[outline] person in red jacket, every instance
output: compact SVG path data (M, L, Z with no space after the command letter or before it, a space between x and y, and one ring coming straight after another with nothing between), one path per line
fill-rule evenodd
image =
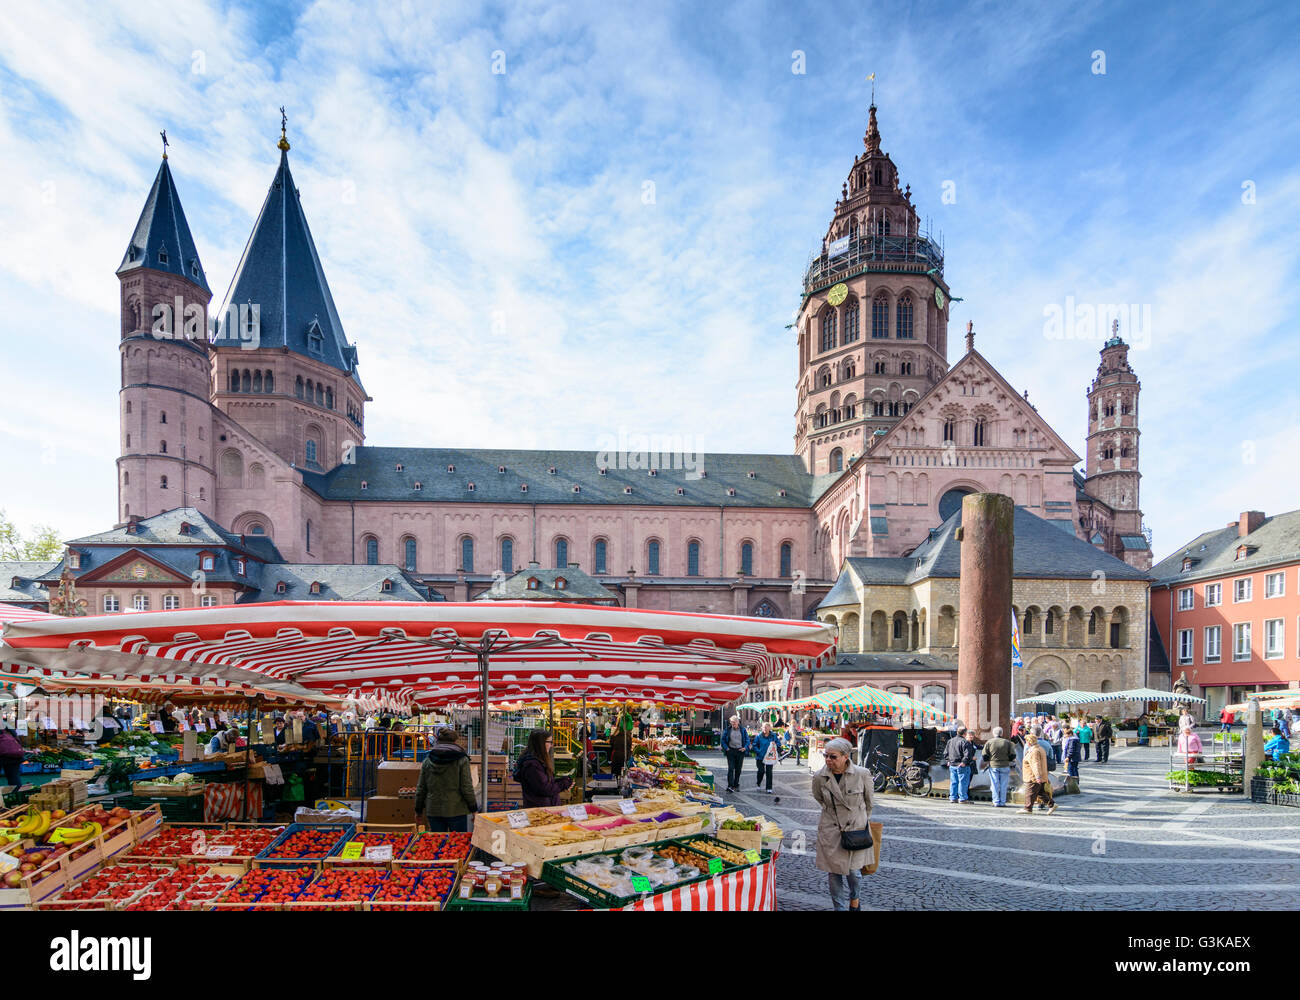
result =
M515 767L515 778L521 786L522 798L524 807L553 806L560 804L560 794L572 786L574 780L570 777L556 778L554 774L553 739L547 729L535 729L530 734L526 748Z

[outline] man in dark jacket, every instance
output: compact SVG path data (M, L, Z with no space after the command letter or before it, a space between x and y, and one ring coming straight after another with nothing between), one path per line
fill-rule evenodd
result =
M1102 717L1096 717L1094 731L1096 736L1097 764L1103 764L1109 761L1109 750L1113 737L1113 729L1110 723Z
M967 737L968 730L964 727L959 727L956 734L946 745L946 759L950 774L950 803L969 802L969 789L972 767L975 759L976 747Z
M459 745L457 732L449 728L441 728L437 734L437 740L423 762L416 789L415 815L425 817L427 828L430 832L466 832L468 828L467 816L477 809L468 755Z
M632 736L630 730L632 723L629 718L619 717L609 740L609 754L612 772L616 778L620 777L632 752Z

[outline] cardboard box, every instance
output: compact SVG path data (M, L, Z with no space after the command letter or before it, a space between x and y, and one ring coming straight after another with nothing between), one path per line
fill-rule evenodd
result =
M380 763L377 769L377 796L398 797L402 788L414 789L418 782L422 765L416 762L398 761L385 761ZM413 790L409 795L413 796Z
M415 822L414 799L394 796L374 796L365 801L364 821L368 824L411 824Z

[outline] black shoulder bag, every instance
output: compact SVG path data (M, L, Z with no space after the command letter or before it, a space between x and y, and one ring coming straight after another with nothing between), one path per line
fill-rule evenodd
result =
M856 851L870 850L874 843L869 823L866 828L859 830L847 830L841 829L840 847L851 852ZM838 818L838 805L836 801L836 812ZM832 781L836 780L832 777Z

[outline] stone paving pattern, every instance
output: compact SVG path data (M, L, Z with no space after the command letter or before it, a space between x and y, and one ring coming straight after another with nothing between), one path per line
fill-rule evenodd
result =
M1300 809L1251 804L1246 797L1213 791L1188 794L1168 790L1164 775L1170 768L1167 748L1134 748L1112 751L1110 764L1081 764L1081 794L1060 797L1057 813L1024 815L1012 806L999 810L982 801L959 805L940 799L915 799L895 793L877 794L872 819L884 825L880 871L865 880L863 907L884 910L960 909L1219 910L1300 908ZM778 866L778 903L782 910L829 910L826 875L815 868L813 850L819 810L811 796L811 772L788 761L775 767L774 796L754 790L754 764L748 761L740 793L724 796L747 815L762 814L782 825L786 840ZM693 752L715 774L718 789L725 786L726 766L721 753Z

